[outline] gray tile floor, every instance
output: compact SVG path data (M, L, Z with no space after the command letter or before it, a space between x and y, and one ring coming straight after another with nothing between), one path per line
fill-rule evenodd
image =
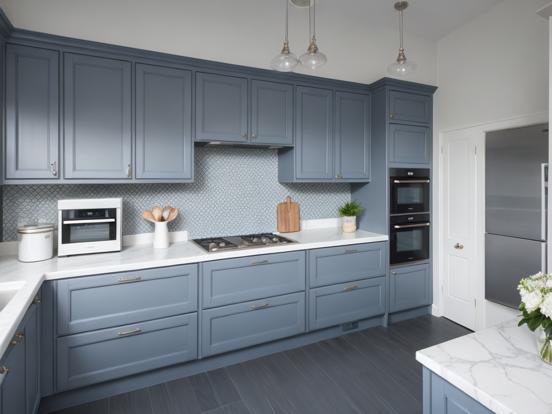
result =
M380 413L413 414L422 412L422 368L415 360L415 351L468 333L466 329L445 319L426 316L392 325L388 328L374 328L209 372L143 389L61 411L55 414L232 414Z

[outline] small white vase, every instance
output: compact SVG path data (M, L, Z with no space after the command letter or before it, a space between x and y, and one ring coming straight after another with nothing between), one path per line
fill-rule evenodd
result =
M169 248L169 238L168 225L167 227L168 222L155 222L155 227L153 245L154 248Z
M345 233L352 233L356 231L357 230L356 217L357 216L345 216L343 217L342 218L342 231Z

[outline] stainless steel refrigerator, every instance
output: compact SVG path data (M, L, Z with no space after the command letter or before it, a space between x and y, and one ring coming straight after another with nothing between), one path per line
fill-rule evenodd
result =
M542 124L533 126L490 132L486 134L485 190L486 194L485 275L485 296L487 300L511 307L517 308L520 302L517 286L520 278L542 271L546 271L547 205L548 159L548 124Z

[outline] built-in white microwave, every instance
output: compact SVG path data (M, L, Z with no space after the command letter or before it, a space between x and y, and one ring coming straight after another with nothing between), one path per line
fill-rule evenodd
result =
M104 199L75 199L58 201L58 255L63 256L120 251L122 244L122 198L106 198Z

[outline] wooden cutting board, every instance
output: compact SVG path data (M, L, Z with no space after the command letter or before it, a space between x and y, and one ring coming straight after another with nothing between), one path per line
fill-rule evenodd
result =
M277 231L282 233L295 232L300 231L300 215L299 204L292 201L291 197L288 196L284 202L278 204L277 209Z

